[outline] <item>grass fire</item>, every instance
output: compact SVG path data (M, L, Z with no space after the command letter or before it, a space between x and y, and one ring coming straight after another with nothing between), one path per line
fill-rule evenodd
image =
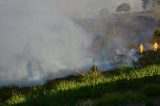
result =
M0 3L0 82L0 106L159 106L160 104L160 0L67 0L67 2L64 0L17 0L12 1L8 0L1 0Z

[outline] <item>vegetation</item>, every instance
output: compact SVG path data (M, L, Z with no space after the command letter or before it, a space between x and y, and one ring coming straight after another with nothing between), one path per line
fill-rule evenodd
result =
M62 79L54 80L49 82L43 86L36 86L28 88L18 88L14 87L10 88L1 88L0 91L0 104L6 106L10 105L25 106L39 106L43 105L48 106L64 106L62 105L71 106L90 106L119 105L127 105L131 104L146 105L159 103L159 101L155 101L160 97L160 69L159 71L160 66L158 65L151 65L153 66L148 66L144 68L139 68L139 69L127 67L121 67L121 68L106 72L103 72L99 71L96 67L90 68L93 69L89 73L85 74L82 76L72 76Z
M160 42L160 28L158 29L154 32L154 33L153 37L152 42Z
M140 64L138 65L144 66L151 65L160 64L160 51L155 52L157 51L146 51L148 52L144 52L142 57L140 57L138 63Z
M105 72L103 72L94 65L88 73L82 74L79 76L70 76L65 78L48 81L45 85L41 86L35 86L22 88L14 87L6 87L0 88L0 106L122 106L129 105L147 106L160 105L160 51L148 51L143 53L139 60L139 66L135 68L131 67L125 67L125 66L112 70Z
M123 67L105 72L103 72L95 66L91 68L90 72L83 74L79 76L70 76L65 78L49 81L44 85L35 86L29 87L25 87L21 88L12 86L13 87L6 87L0 88L0 106L107 106L119 106L132 105L147 106L160 105L160 51L155 52L153 51L148 51L143 53L143 56L139 58L139 63L138 61L139 66L135 68L131 67ZM128 12L132 9L129 4L124 3L118 6L116 12ZM159 29L155 31L152 41L160 42L160 31ZM153 11L155 19L159 21L159 5ZM111 27L109 32L107 32L110 36L116 35L116 28Z
M120 12L124 12L125 13L130 11L131 10L131 6L129 4L125 3L122 3L124 4L120 4L117 8L116 11L122 13Z

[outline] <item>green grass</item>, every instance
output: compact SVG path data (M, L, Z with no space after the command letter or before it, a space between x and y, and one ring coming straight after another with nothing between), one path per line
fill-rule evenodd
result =
M118 93L120 92L116 93L118 92L114 93L116 92L113 93L109 93L104 96L98 100L96 105L116 105L114 106L120 105L124 105L122 106L129 104L143 104L143 101L146 100L146 97L138 93L134 92L130 92L132 91L128 92L122 92Z
M51 81L42 86L36 86L28 88L18 88L14 87L10 88L1 88L0 91L0 105L5 106L11 105L16 106L45 106L43 105L50 106L65 106L63 105L70 106L96 106L113 105L117 106L118 105L123 105L136 104L140 105L149 104L149 105L154 104L156 99L160 97L160 65L151 65L153 66L148 66L144 68L140 68L138 69L127 67L123 67L107 72L103 72L103 73L97 70L96 71L92 71L82 76L73 76L66 78Z

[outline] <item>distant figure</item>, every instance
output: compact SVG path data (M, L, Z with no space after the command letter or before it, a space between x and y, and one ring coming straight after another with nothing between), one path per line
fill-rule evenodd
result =
M153 51L157 51L159 48L159 46L157 42L156 41L153 45Z
M94 65L91 67L91 71L97 71L98 69L96 65Z
M144 51L145 50L143 44L140 44L139 48L139 52L142 54Z

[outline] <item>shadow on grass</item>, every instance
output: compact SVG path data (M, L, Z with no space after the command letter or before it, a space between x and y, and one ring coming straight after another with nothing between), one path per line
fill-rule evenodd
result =
M152 84L160 84L160 76L151 76L149 77L145 77L140 79L128 80L121 80L113 82L108 83L104 83L92 86L88 86L75 89L72 89L64 91L54 91L54 90L47 93L47 94L34 97L35 96L29 97L27 97L25 101L21 103L16 104L16 106L54 106L73 106L81 100L96 99L104 95L105 94L113 92L123 92L132 91L139 92L145 95L146 92L147 95L145 96L150 96L148 95L152 94L152 96L158 92L160 92L160 87L156 90L158 91L153 93L153 95L151 91L152 90L148 90L150 93L147 93L147 90L146 91L145 93L140 90L138 89L141 89L146 86ZM148 89L152 89L152 87L150 88L146 88ZM160 96L160 95L155 95L158 96Z

